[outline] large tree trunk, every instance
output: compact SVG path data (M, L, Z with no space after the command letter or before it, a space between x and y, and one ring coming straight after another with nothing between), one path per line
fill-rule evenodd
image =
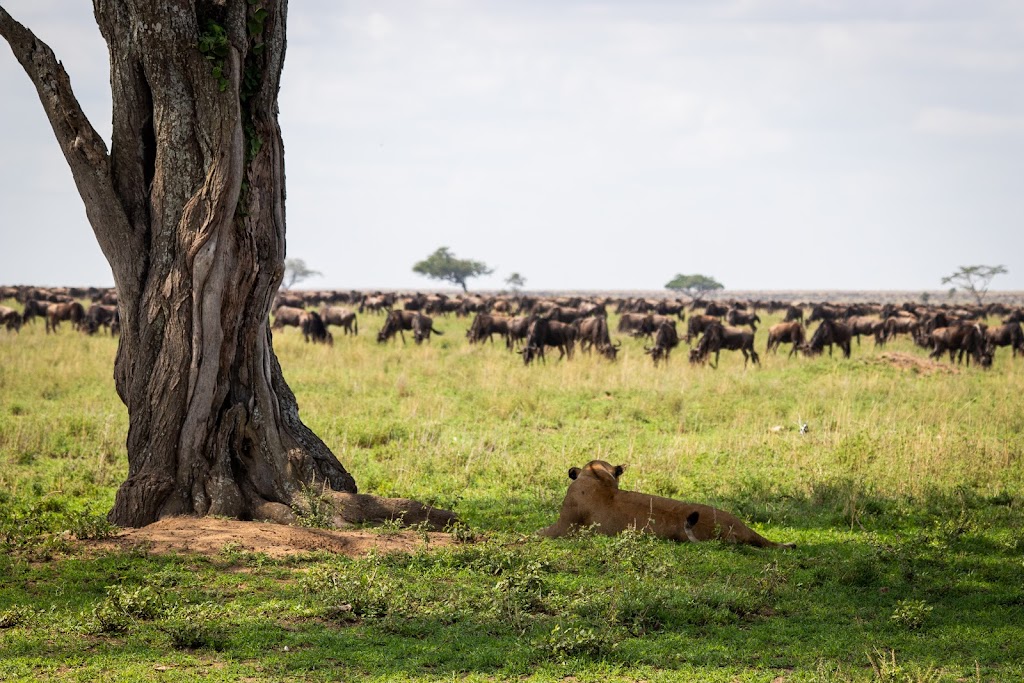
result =
M95 16L109 49L114 109L110 154L78 106L66 73L49 48L0 8L0 31L34 83L69 164L97 238L114 274L123 328L115 368L116 389L129 410L128 477L118 492L109 520L121 526L141 526L172 514L215 514L241 518L284 518L300 486L325 483L335 491L356 492L355 482L321 440L300 421L295 398L285 382L272 347L267 314L282 277L285 246L284 169L277 100L285 46L286 0L195 0L161 4L143 0L94 0Z

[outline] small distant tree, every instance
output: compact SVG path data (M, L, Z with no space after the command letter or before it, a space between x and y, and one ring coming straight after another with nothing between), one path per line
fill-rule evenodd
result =
M418 262L413 266L412 270L417 273L433 279L445 281L460 285L464 291L468 291L466 281L470 278L490 274L494 271L483 262L457 258L447 247L441 247L424 260Z
M668 289L684 292L691 296L699 296L707 292L711 291L724 289L724 285L711 277L699 274L686 275L678 274L664 286Z
M526 279L517 272L514 272L506 278L505 282L513 292L518 293L521 289L525 287Z
M322 275L320 271L309 268L303 259L293 258L295 259L286 259L284 263L284 273L281 288L285 290L289 290L295 285L313 276Z
M1007 268L1002 265L993 266L985 265L973 265L971 266L961 266L959 270L948 276L942 278L942 285L952 284L951 295L958 287L971 295L979 306L983 304L983 300L988 291L991 282L994 277L1008 272Z

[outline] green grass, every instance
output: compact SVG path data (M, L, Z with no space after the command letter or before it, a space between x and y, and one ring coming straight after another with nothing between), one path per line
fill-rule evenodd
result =
M362 315L359 338L336 336L334 348L305 344L293 329L275 337L275 346L306 421L337 454L365 492L418 498L454 508L473 529L478 541L404 555L374 555L355 560L320 553L282 561L228 547L215 558L84 552L69 542L65 530L99 538L109 532L101 522L125 473L126 412L113 391L114 340L70 333L46 336L40 324L0 338L0 680L340 680L526 680L895 681L1021 680L1024 676L1024 407L1024 362L1001 349L992 370L923 373L883 363L870 341L855 349L852 360L762 355L763 367L744 369L741 355L724 352L719 370L688 366L684 345L667 366L655 369L638 341L625 339L619 363L589 357L527 368L501 346L470 347L465 342L466 319L436 319L445 335L422 347L373 341L382 318ZM554 520L568 481L566 471L596 457L628 465L622 487L711 504L733 511L772 540L797 542L794 551L765 551L716 543L680 545L632 535L543 540L530 534ZM925 357L906 340L885 349Z

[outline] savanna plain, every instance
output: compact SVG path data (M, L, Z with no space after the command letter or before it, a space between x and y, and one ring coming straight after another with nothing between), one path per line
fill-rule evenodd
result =
M467 344L468 319L436 317L434 326L445 333L422 345L375 342L383 317L361 315L359 337L336 334L333 347L305 343L293 328L275 334L274 345L305 422L329 445L365 492L413 498L454 510L466 524L447 532L445 545L424 531L376 528L374 535L412 534L413 552L349 556L321 551L274 557L232 542L213 553L157 553L145 545L112 548L102 543L118 532L104 521L117 487L125 479L127 414L112 385L116 339L62 330L47 336L40 321L15 333L0 331L0 680L692 681L1024 681L1024 360L1001 348L990 370L933 362L906 337L879 349L867 338L848 359L765 354L766 317L755 342L763 365L744 367L742 356L724 351L718 370L687 364L684 344L665 366L654 368L641 340L625 338L617 362L584 355L527 367L501 344ZM568 539L540 539L533 532L555 521L568 482L567 470L595 458L627 466L621 488L709 504L733 512L771 540L797 543L791 551L712 543L678 544L631 532L611 539L586 531ZM315 487L303 523L317 525Z

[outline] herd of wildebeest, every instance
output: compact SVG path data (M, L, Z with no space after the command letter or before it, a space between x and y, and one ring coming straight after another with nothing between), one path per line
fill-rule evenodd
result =
M503 338L508 350L520 354L525 364L545 359L545 349L558 349L559 358L571 359L577 347L615 361L622 341L613 341L608 322L609 310L618 315L617 334L647 339L644 349L656 365L667 360L681 341L687 342L690 363L717 365L721 350L742 351L744 364L761 362L754 341L761 319L757 313L784 314L783 321L768 327L766 351L775 352L783 344L791 345L789 354L815 355L838 346L845 357L850 357L852 340L867 336L880 346L902 334L929 351L931 356L990 367L998 347L1010 347L1013 358L1024 353L1024 307L995 303L982 306L861 303L846 304L749 300L716 300L595 296L544 297L525 294L468 295L343 291L285 291L276 298L271 315L275 332L291 325L300 329L306 341L333 344L332 325L353 336L359 333L359 315L370 315L382 322L376 338L382 344L410 333L417 345L440 333L434 326L434 316L472 318L465 335L471 344ZM84 334L119 333L119 317L115 290L100 288L43 288L22 286L0 288L0 301L11 299L21 304L21 310L0 305L0 325L12 333L41 317L48 333L58 331L63 321Z

